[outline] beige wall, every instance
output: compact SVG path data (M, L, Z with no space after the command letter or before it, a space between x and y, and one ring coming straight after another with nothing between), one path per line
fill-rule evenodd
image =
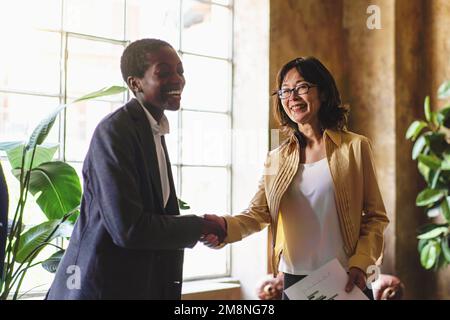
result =
M450 38L449 34L450 26L450 1L446 0L432 0L430 1L424 0L424 5L425 33L425 46L426 59L425 63L426 67L423 76L423 82L427 83L426 89L431 98L432 105L435 110L443 107L445 102L448 104L449 101L438 100L436 92L440 84L444 81L450 79ZM436 297L450 299L450 266L447 270L438 272L434 284L435 286L433 291Z
M425 271L420 267L416 244L416 227L427 220L422 211L415 207L415 197L424 185L417 172L416 163L410 157L412 145L404 137L407 127L414 119L422 116L423 100L426 94L433 93L444 79L450 79L450 38L447 33L450 28L450 1L441 0L270 0L270 84L273 89L276 72L286 62L295 56L315 55L328 67L335 77L344 103L349 103L351 107L350 130L369 136L373 142L376 163L381 189L389 216L392 222L386 232L386 244L383 272L398 275L406 285L407 298L450 298L450 278L448 270L437 275ZM377 4L381 10L381 30L369 30L365 24L369 16L366 12L368 5ZM270 128L277 126L271 116Z

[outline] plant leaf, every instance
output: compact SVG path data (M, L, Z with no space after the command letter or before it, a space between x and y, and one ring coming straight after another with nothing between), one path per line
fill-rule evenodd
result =
M421 154L418 156L418 160L431 169L432 169L436 170L441 168L441 160L435 156L433 155L425 155Z
M450 170L450 159L447 159L447 158L443 160L441 164L441 170L448 171Z
M0 142L0 151L7 151L20 145L22 145L25 143L22 141L11 141L7 142Z
M26 145L26 150L31 150L37 145L42 144L45 139L48 135L58 115L67 105L60 105L51 112L47 117L40 121L40 122L34 130L30 136Z
M419 121L417 120L413 122L408 129L405 136L407 140L408 139L412 139L412 141L414 141L420 133L427 125L428 124L423 121Z
M448 223L450 223L450 196L446 196L442 202L441 205L441 210L442 214Z
M424 135L421 135L414 144L412 152L412 159L415 160L419 157L420 154L427 143L426 139Z
M449 238L447 237L442 237L441 240L441 246L442 252L444 256L446 261L449 263L450 263L450 255Z
M190 209L190 206L185 202L180 199L178 199L178 203L180 210L186 210Z
M93 99L105 96L113 95L121 93L126 91L127 89L126 87L120 86L112 86L108 87L105 87L97 91L90 93L79 98L73 101L74 103L86 100Z
M428 95L425 99L424 104L424 109L425 117L427 121L427 122L431 122L432 118L432 114L430 104L430 98Z
M52 111L47 117L43 119L33 131L26 145L26 149L29 150L33 149L37 145L42 144L42 143L48 135L59 113L70 104L65 104L59 106ZM101 90L90 93L77 99L72 102L73 103L85 100L93 99L98 97L112 95L125 91L126 87L114 86L102 88Z
M434 241L429 241L424 247L421 252L420 257L422 266L427 270L432 268L435 263L437 259L438 254L438 250L436 245Z
M418 244L418 249L419 253L421 252L424 247L428 242L428 240L424 239L419 239Z
M431 239L435 238L439 236L443 233L445 233L448 231L448 227L443 226L439 226L425 233L421 234L416 238L421 239Z
M426 189L419 193L419 194L416 199L416 205L419 206L427 206L436 202L440 200L445 196L445 192L444 190Z
M445 99L450 97L450 80L448 80L443 83L442 83L438 89L438 98L441 99Z
M419 171L422 175L427 183L429 183L430 172L431 170L427 166L422 163L419 162L418 165L418 169Z
M81 187L79 178L75 170L69 164L59 161L42 163L39 167L32 169L31 173L29 190L34 195L38 195L36 201L49 220L62 218L67 213L78 207L81 201ZM13 170L14 175L20 175L20 170Z
M49 242L58 237L63 235L67 235L68 230L72 225L68 222L63 222L59 228L52 234L52 233L61 221L59 218L55 220L49 220L31 228L22 234L19 242L19 246L17 254L14 258L16 262L21 263L25 262L27 259L29 262L29 255L37 248L45 242ZM37 253L41 251L43 247L36 251Z
M440 206L436 206L438 207L434 207L428 210L427 209L427 214L428 218L434 218L438 217L441 213L441 209Z
M44 269L51 273L55 273L56 272L60 262L64 256L65 250L59 250L51 256L46 260L41 263L43 264L41 264Z
M42 163L51 161L59 146L56 142L52 144L46 144L38 145L35 152L32 169L38 166ZM23 151L25 146L26 145L22 144L8 150L7 151L7 156L12 168L15 169L21 168L22 164ZM27 171L29 169L33 150L27 150L26 157L24 167Z

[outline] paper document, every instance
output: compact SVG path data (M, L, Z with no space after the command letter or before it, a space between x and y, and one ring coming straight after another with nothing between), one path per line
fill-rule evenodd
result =
M347 272L346 272L337 259L334 259L285 290L285 293L290 300L368 300L367 296L355 285L351 292L345 292L345 288L348 278Z

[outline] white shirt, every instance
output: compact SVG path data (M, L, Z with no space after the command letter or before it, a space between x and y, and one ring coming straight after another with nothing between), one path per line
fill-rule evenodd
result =
M170 195L170 186L168 176L167 164L165 155L161 140L163 135L168 134L170 129L169 124L167 117L163 114L159 124L153 117L149 111L140 103L147 117L151 127L155 143L158 162L159 170L161 181L163 199L164 207L166 206Z
M337 258L345 269L348 265L348 258L345 253L343 240L340 229L334 195L334 186L326 158L316 162L307 164L300 164L297 172L281 200L280 206L286 242L280 261L280 271L291 274L300 275L307 275L332 259Z

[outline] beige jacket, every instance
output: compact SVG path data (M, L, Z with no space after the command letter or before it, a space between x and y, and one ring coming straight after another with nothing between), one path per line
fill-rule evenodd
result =
M386 227L389 222L378 185L370 141L366 137L346 131L339 131L325 130L324 137L327 158L334 185L336 205L344 244L344 250L349 257L349 267L357 267L365 272L368 266L375 264L382 254L384 241L383 234ZM269 154L266 161L264 174L259 183L258 189L247 210L237 215L231 216L224 216L227 222L228 234L225 243L230 243L238 241L270 225L272 233L272 271L277 274L281 254L285 245L282 224L282 213L279 209L281 199L297 171L299 163L299 146L297 138L293 137Z

